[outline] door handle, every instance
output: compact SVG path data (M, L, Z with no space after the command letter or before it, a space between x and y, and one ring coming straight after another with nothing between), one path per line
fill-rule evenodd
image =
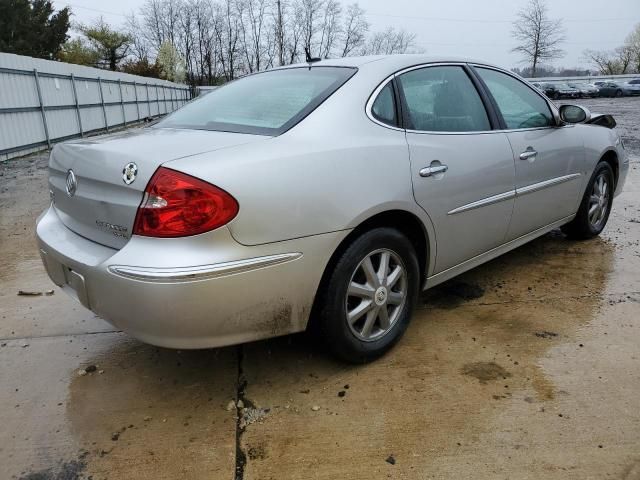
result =
M446 165L434 165L432 166L426 167L420 170L419 173L421 177L429 177L437 174L446 172L448 170L448 166Z
M520 160L524 160L535 159L535 156L536 158L538 152L536 151L531 148L530 148L520 154L519 156Z

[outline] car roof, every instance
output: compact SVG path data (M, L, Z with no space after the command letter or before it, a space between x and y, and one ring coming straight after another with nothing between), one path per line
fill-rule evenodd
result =
M310 64L306 62L279 67L278 68L325 66L350 67L362 68L375 63L375 68L387 68L393 71L417 65L429 63L445 63L449 62L462 63L470 63L496 67L486 62L468 58L460 57L419 54L395 54L393 55L383 55L361 56L347 57L335 59L324 59Z

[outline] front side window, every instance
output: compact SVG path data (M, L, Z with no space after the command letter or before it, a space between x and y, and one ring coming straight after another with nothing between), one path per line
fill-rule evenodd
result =
M396 116L396 108L393 87L390 81L379 93L371 108L371 112L374 118L383 123L394 126L398 124Z
M487 86L498 106L508 129L536 128L552 126L554 121L551 111L546 101L538 94L522 82L507 74L491 69L476 67L476 70ZM555 88L555 84L549 86Z
M406 102L408 122L407 128L421 131L444 132L462 132L491 130L491 126L484 106L480 97L473 84L461 66L436 66L413 70L398 76Z
M357 70L350 68L328 67L306 67L267 71L238 79L188 104L157 124L157 127L209 130L268 135L279 135L296 124L345 83Z

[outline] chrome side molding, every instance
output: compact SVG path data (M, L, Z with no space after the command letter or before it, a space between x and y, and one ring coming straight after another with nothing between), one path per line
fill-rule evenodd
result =
M173 268L158 268L112 265L108 267L110 273L123 277L141 281L157 283L175 283L190 282L221 277L249 271L272 266L296 260L302 257L302 253L297 252L250 258L242 260L201 266Z
M533 184L513 190L488 197L468 204L463 205L452 210L447 213L448 215L452 215L464 212L482 207L531 193L578 178L582 175L580 173L576 173L554 178Z

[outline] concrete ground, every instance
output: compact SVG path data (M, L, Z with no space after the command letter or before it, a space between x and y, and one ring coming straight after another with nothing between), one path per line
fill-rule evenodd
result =
M617 197L609 224L601 237L587 242L570 242L556 231L424 294L409 330L396 348L384 358L367 366L348 366L332 360L303 336L293 336L236 347L202 351L173 351L147 346L113 329L52 286L41 265L33 236L34 220L48 203L45 154L0 164L0 478L57 480L81 478L190 479L431 479L640 479L640 98L583 100L592 110L615 113L633 162L624 195ZM54 295L17 296L18 290L49 291ZM238 409L232 401L243 400Z

